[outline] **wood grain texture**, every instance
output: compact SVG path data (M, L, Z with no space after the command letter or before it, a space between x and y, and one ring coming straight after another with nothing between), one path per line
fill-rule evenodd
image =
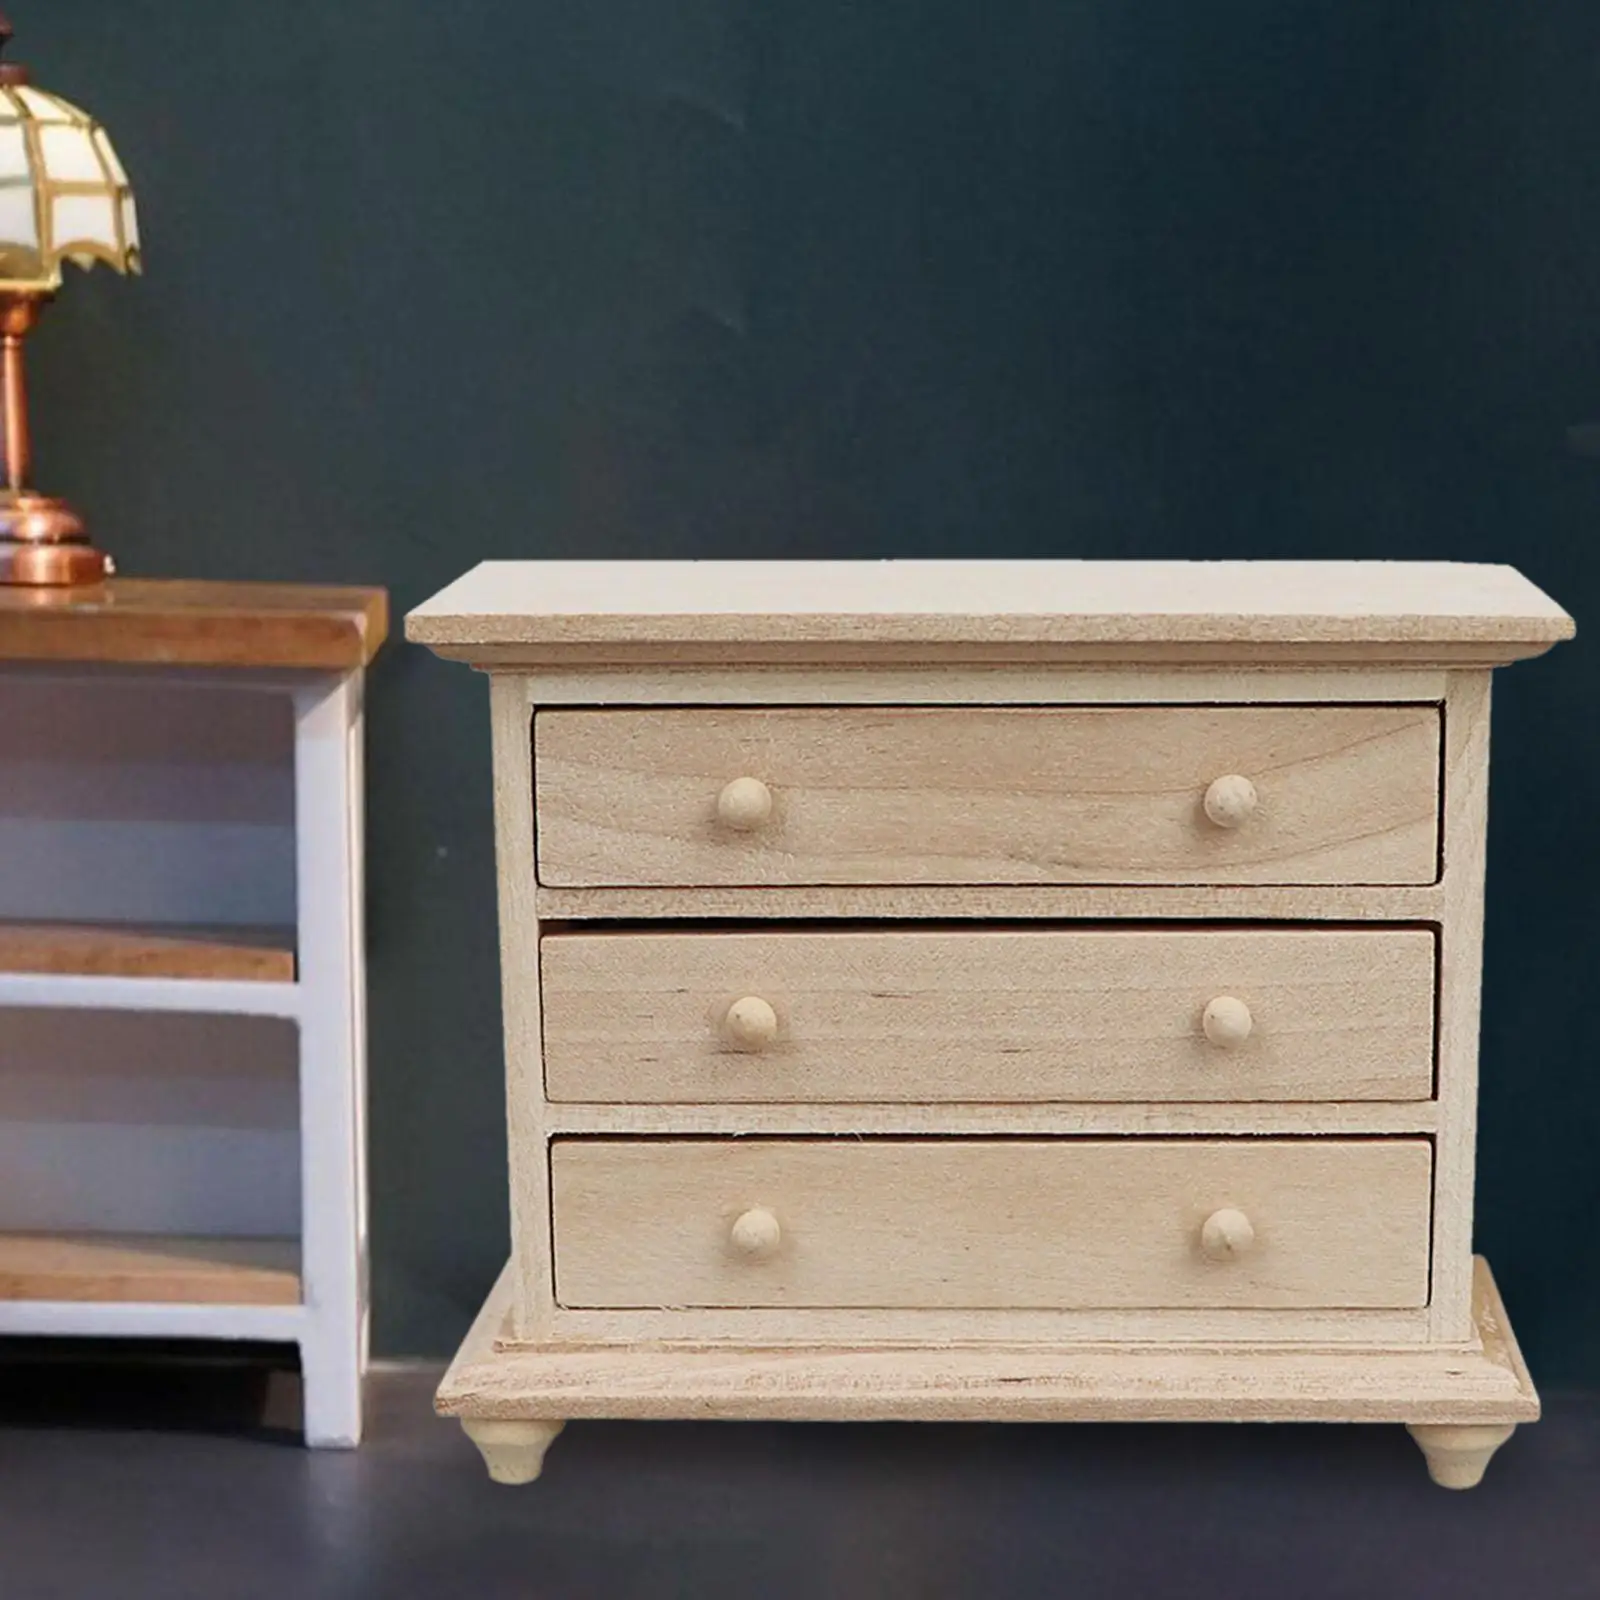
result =
M532 743L526 684L518 677L494 675L490 681L495 827L510 1188L510 1220L514 1257L519 1263L516 1323L522 1335L533 1339L548 1331L553 1301L551 1235L541 1043L540 991L536 977L540 923L533 902L534 832Z
M818 884L1431 883L1437 874L1440 715L1434 706L859 709L550 711L535 717L539 881L552 886ZM716 801L730 780L756 778L771 790L774 808L765 825L749 832L718 826ZM1209 784L1222 773L1248 776L1260 798L1247 825L1217 828L1202 809Z
M1442 917L1438 1000L1440 1129L1437 1141L1433 1296L1430 1311L1434 1334L1441 1339L1459 1338L1472 1319L1474 1183L1477 1122L1483 907L1486 860L1491 674L1482 672L1452 675L1446 707L1444 875L1445 913Z
M573 706L683 705L1014 704L1018 705L1351 703L1362 702L1417 703L1443 700L1447 673L1441 670L1348 667L1336 672L1306 666L1256 667L1231 663L1183 668L998 664L975 666L928 663L863 671L857 666L822 661L792 668L745 663L739 669L651 666L532 669L528 675L531 703L546 707Z
M542 922L678 920L692 918L758 922L815 920L1050 921L1101 921L1126 917L1140 922L1258 920L1293 922L1436 922L1445 912L1442 884L1406 886L1160 885L910 885L753 886L617 888L536 888L533 902Z
M1363 648L1390 660L1439 660L1442 652L1471 648L1485 662L1536 654L1572 633L1571 618L1511 567L1455 563L955 561L657 562L485 562L409 615L407 637L460 658L525 663L586 649L594 656L657 647L686 662L715 647L734 647L746 662L777 646L826 654L911 647L927 659L942 650L985 645L1042 655L1049 646L1113 652L1121 659L1138 659L1141 649L1221 650L1236 659L1270 646L1328 658Z
M1041 1345L1051 1347L1160 1342L1272 1342L1304 1346L1409 1348L1430 1343L1427 1308L1378 1309L1297 1307L1255 1308L1232 1305L1203 1308L873 1308L789 1307L608 1309L554 1309L548 1336L538 1341L507 1342L507 1348L536 1348L539 1344L576 1345L700 1344L734 1348L759 1346L917 1349L954 1344Z
M1337 1349L1242 1341L1028 1346L939 1344L917 1349L742 1348L645 1345L599 1349L497 1350L511 1300L511 1268L492 1292L436 1394L436 1407L443 1415L494 1418L701 1418L869 1421L1276 1421L1494 1423L1536 1420L1540 1407L1487 1266L1477 1261L1474 1340L1470 1349Z
M555 934L541 941L546 1088L552 1101L602 1103L1426 1100L1432 1091L1434 938L1427 930L908 930ZM1231 1048L1209 1042L1201 1019L1217 996L1240 1000L1253 1020L1247 1037ZM747 1001L761 1006L772 1031L730 1027Z
M300 1303L299 1248L296 1241L263 1239L0 1234L0 1300L266 1305L294 1305Z
M118 579L88 588L51 590L0 587L0 660L337 670L359 669L369 663L385 639L389 623L385 589L254 583Z
M105 925L0 922L0 972L204 979L226 981L294 982L295 976L294 930L202 929L144 929Z
M1433 1101L1385 1102L1203 1102L1129 1103L1107 1102L1017 1102L996 1105L970 1102L826 1103L787 1102L780 1104L741 1102L654 1105L639 1101L613 1104L547 1102L543 1121L548 1133L732 1136L879 1135L955 1135L1116 1136L1231 1134L1427 1134L1437 1130L1439 1110Z
M1425 646L1382 643L1250 644L1143 642L1044 644L971 643L942 645L883 643L822 645L800 642L761 642L736 644L622 642L606 644L513 644L431 645L436 654L490 671L586 673L610 669L640 672L809 668L824 662L831 667L876 672L919 668L1006 669L1027 666L1075 671L1133 668L1173 671L1193 668L1272 671L1317 665L1327 670L1404 673L1500 666L1507 660L1506 646L1481 643L1431 643ZM1544 653L1548 644L1516 651L1511 660Z
M565 1307L1113 1308L1118 1307L1408 1307L1427 1302L1432 1149L1427 1141L943 1141L685 1142L559 1140L551 1151L557 1299ZM1255 1248L1225 1265L1207 1259L1199 1244L1205 1220L1224 1205L1243 1211L1255 1228ZM782 1227L781 1244L757 1261L729 1243L732 1225L754 1206L770 1212Z

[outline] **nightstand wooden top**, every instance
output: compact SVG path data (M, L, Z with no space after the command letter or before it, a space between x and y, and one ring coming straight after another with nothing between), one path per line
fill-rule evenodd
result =
M1492 665L1541 653L1574 631L1571 617L1520 573L1504 565L1408 562L1138 562L937 560L933 561L703 562L484 562L408 615L407 636L445 655L489 665L565 660L824 658L911 652L921 659L1047 657L1135 660L1351 660Z
M380 588L173 580L118 579L86 589L0 588L0 660L254 668L345 670L366 666L384 641L388 624L387 592Z

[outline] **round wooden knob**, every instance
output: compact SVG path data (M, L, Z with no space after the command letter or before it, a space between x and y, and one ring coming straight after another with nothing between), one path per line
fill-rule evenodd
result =
M761 780L749 776L733 779L720 791L716 807L718 820L723 826L738 831L751 831L765 824L772 812L773 798L770 789Z
M747 1257L758 1260L770 1258L777 1250L781 1241L781 1227L774 1214L764 1208L753 1208L741 1214L733 1224L730 1236L734 1248Z
M1253 1018L1247 1005L1236 997L1224 995L1215 998L1206 1005L1202 1018L1202 1027L1207 1040L1216 1047L1230 1049L1242 1044L1250 1035L1253 1025Z
M765 1000L757 996L747 996L737 1000L729 1007L724 1019L724 1030L729 1042L739 1049L749 1051L760 1051L775 1042L778 1030L778 1019L774 1008Z
M1255 786L1248 778L1237 774L1228 774L1215 779L1209 786L1204 797L1203 806L1208 819L1216 826L1227 829L1238 829L1248 820L1257 806L1258 798Z
M1250 1250L1255 1241L1255 1231L1248 1217L1238 1209L1224 1208L1215 1212L1204 1222L1201 1232L1201 1246L1204 1256L1214 1261L1226 1261L1242 1256Z

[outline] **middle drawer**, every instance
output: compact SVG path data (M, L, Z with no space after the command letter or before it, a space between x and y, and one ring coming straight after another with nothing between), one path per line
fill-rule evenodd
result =
M1433 1093L1435 936L1424 928L1081 928L551 933L541 943L546 1090L551 1101L602 1103L757 1103L1425 1100Z

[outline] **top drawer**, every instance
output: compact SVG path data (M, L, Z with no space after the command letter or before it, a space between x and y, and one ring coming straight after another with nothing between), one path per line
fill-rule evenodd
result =
M1441 717L1436 705L1317 706L1236 707L673 709L539 712L534 723L539 878L562 887L919 884L1405 884L1433 882L1437 873Z

